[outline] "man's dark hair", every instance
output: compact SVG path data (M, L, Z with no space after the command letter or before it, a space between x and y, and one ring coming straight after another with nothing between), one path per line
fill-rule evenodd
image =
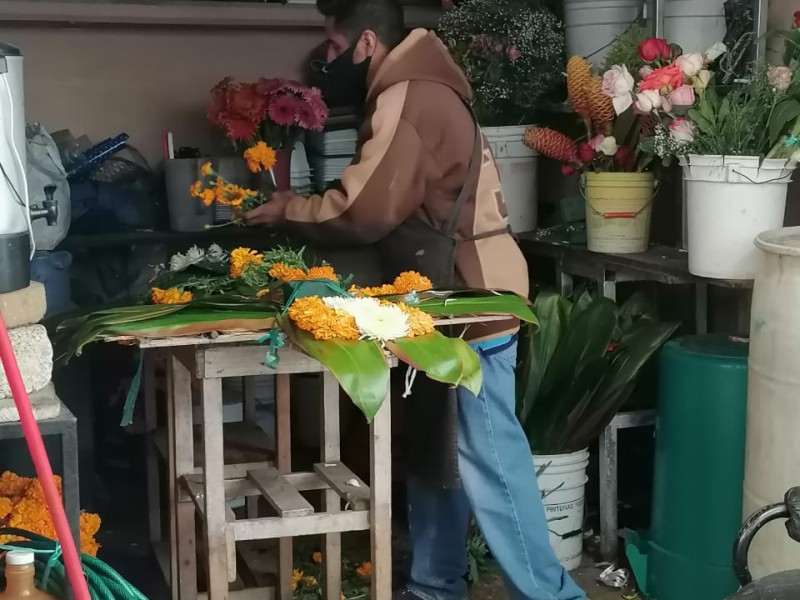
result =
M407 32L404 25L403 8L398 0L317 0L316 5L319 12L325 16L333 18L336 29L353 41L365 30L371 30L375 32L381 42L390 50L397 46L404 38Z

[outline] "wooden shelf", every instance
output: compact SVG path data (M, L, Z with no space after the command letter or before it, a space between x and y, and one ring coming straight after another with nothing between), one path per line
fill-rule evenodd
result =
M278 3L169 0L112 1L101 0L4 0L0 4L0 20L4 26L20 26L103 27L249 29L322 28L325 22L313 4L289 4L283 5ZM406 6L406 22L409 27L434 27L441 11L433 6Z

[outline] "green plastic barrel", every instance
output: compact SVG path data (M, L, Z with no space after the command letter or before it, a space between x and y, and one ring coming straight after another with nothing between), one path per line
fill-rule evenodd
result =
M668 342L661 353L652 516L648 547L646 594L653 600L721 600L738 589L731 562L732 547L742 520L746 412L747 404L747 340L721 335L697 335Z

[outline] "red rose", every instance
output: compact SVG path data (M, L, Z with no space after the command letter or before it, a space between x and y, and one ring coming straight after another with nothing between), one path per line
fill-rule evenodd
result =
M582 163L586 163L590 162L594 160L597 152L592 144L588 142L584 142L579 145L577 154L579 159Z
M671 55L671 50L670 45L666 39L658 38L648 38L639 45L638 52L640 58L644 61L649 63L661 58L665 60L669 59Z
M793 16L794 26L796 28L800 28L800 11L796 11Z
M615 165L620 171L629 172L633 170L635 157L633 148L624 146L620 146L613 158L613 161Z
M656 69L651 73L643 78L639 86L639 92L649 90L661 91L668 87L667 93L680 87L684 84L685 75L680 67L676 62L672 64Z

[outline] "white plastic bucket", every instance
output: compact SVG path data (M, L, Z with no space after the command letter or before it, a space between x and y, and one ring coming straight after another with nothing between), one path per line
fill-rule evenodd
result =
M537 180L538 154L523 144L524 131L531 125L491 127L480 128L489 143L498 168L502 190L508 213L509 224L514 234L536 230L538 205L537 200Z
M800 302L800 226L759 233L756 238L759 260L752 298L749 357L748 362L748 394L743 519L767 505L783 502L785 491L800 484L800 415L797 390L800 385L800 371L798 367L800 352L800 313L796 308ZM789 538L782 519L766 525L755 537L748 556L749 567L756 579L778 572L797 569L800 564L800 545Z
M687 233L689 271L694 275L717 279L753 279L757 271L758 253L752 242L759 233L783 227L787 190L796 162L779 159L766 159L759 165L759 157L689 155L682 158Z
M550 542L559 560L567 570L573 570L579 567L582 559L583 539L583 525L585 505L585 486L588 480L586 472L589 461L589 452L585 449L571 454L555 455L534 455L533 460L550 533Z
M568 56L577 55L584 56L597 65L602 65L613 40L633 23L642 12L643 0L564 0L564 15L566 31L566 48Z
M665 37L672 43L679 44L685 53L701 52L706 50L716 42L721 42L726 33L726 25L724 17L723 0L666 0L664 8L664 23Z

